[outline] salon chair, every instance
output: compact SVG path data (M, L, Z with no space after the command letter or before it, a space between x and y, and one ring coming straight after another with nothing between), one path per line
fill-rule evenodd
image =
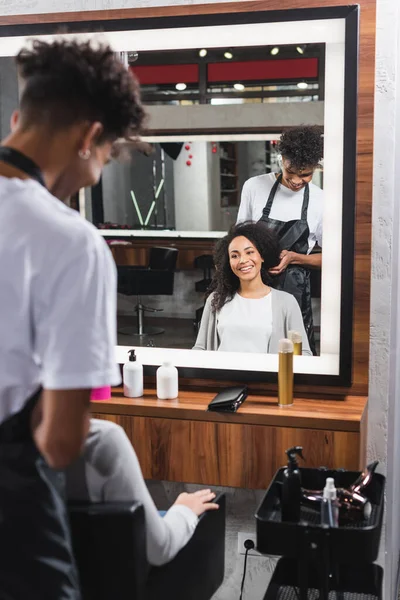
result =
M195 288L196 292L200 292L205 293L210 285L212 277L212 270L214 267L214 261L212 255L204 254L206 255L201 255L195 258L194 263L194 268L203 270L203 279L195 283ZM197 333L199 329L204 308L204 303L203 306L197 309L195 313L195 317L193 323L194 328Z
M198 292L205 292L209 286L211 282L212 274L212 270L214 267L214 261L212 255L204 254L206 255L201 255L195 258L194 263L194 268L203 270L203 279L195 283L195 290Z
M206 513L201 516L193 537L171 562L161 567L151 567L147 562L145 550L145 527L143 506L139 503L79 504L72 504L68 506L71 528L72 542L80 579L83 600L170 600L209 600L220 586L224 577L225 529L225 496L220 494L215 501L220 505L219 510Z
M174 248L162 247L153 247L150 251L149 263L147 267L127 266L117 266L118 276L118 292L128 296L137 295L137 303L135 309L137 316L137 325L136 329L130 327L119 329L119 333L129 335L137 335L141 336L163 334L164 328L144 326L144 312L160 312L164 309L159 309L142 305L141 295L172 295L174 287L174 276L177 259L178 250Z

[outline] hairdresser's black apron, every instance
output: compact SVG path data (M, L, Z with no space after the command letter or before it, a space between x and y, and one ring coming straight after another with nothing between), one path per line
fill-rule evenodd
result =
M286 250L306 255L308 251L309 228L307 218L309 199L309 187L307 183L304 189L301 218L285 222L279 220L271 219L269 216L275 195L282 180L282 173L276 180L271 190L260 221L265 222L278 236L281 250ZM307 267L290 264L281 275L273 277L273 287L288 292L296 298L301 309L305 328L310 346L311 351L316 354L315 345L313 319L311 301L310 271Z
M0 424L0 600L79 600L78 582L71 549L70 537L64 497L64 475L50 468L40 454L32 438L31 427L32 412L39 399L41 388L25 402L24 408ZM11 149L0 146L0 161L10 164L44 185L42 174L38 168L30 159Z

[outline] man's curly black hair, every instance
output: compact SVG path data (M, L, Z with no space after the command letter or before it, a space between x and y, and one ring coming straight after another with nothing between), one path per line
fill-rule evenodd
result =
M278 150L283 157L290 161L291 168L302 169L305 167L317 167L323 156L323 139L322 135L323 131L322 127L315 125L310 126L302 126L289 128L284 131L278 144Z
M227 235L217 242L214 251L214 257L215 271L210 285L207 291L207 296L214 294L211 303L212 312L218 312L227 302L231 301L238 290L240 286L240 280L233 272L230 266L229 255L229 246L236 237L243 236L249 240L256 248L264 260L261 270L262 281L267 285L271 283L271 278L268 272L269 269L280 263L280 250L277 236L265 223L248 221L232 226Z
M81 121L101 122L104 129L99 142L116 139L121 137L130 138L138 134L145 116L145 112L140 99L139 86L132 73L128 71L109 46L87 42L59 40L49 43L34 39L31 47L22 49L16 57L17 66L24 85L20 103L22 125L28 126L33 123L43 123L54 129L63 129Z

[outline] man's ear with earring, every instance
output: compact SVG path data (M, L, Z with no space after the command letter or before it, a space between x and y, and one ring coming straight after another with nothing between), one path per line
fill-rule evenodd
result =
M80 158L84 160L88 160L90 158L91 154L90 148L85 150L79 150L78 154Z

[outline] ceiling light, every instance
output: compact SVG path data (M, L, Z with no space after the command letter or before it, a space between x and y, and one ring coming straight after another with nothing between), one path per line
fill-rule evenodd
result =
M305 46L296 46L296 49L299 54L303 55L305 51Z
M137 61L138 57L139 57L138 52L134 51L130 51L129 53L128 51L128 64L130 64Z
M224 57L229 60L233 58L233 56L232 52L228 51L225 51L224 53Z
M202 58L206 57L208 52L207 49L201 49L199 52L199 56Z
M308 88L308 83L304 81L297 83L297 87L302 90L304 90Z
M239 91L243 91L245 88L245 86L241 83L235 83L233 86L235 90Z
M177 83L175 87L176 87L176 90L181 91L185 90L187 87L188 86L184 83Z
M270 52L271 55L276 56L276 55L279 54L279 50L280 51L279 47L273 47Z

